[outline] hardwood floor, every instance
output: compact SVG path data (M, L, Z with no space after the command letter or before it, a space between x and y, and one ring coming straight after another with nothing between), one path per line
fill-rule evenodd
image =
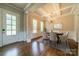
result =
M40 39L32 41L31 43L21 42L16 43L5 46L4 45L1 49L0 47L0 56L62 56L71 55L73 54L66 53L55 48L50 47L48 43L46 42L45 44L41 39L40 37Z

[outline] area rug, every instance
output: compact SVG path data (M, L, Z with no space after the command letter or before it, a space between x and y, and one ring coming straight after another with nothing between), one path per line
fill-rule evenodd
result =
M66 53L71 53L69 46L70 45L65 42L62 42L58 44L55 43L57 42L52 42L52 44L49 44L50 47L55 48L62 51Z

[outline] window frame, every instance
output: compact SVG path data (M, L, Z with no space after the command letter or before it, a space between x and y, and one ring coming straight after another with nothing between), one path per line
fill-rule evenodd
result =
M37 19L34 18L32 23L33 25L33 29L32 27L33 31L32 33L37 33ZM36 23L35 24L35 22L36 22Z
M40 31L43 32L44 30L44 22L42 21L40 21Z
M13 23L13 21L17 22L17 21L12 19L13 16L15 16L17 20L17 16L15 15L9 14L11 13L6 13L6 17L5 15L6 19L6 33L7 36L16 35L17 35L16 30L16 22L15 25L13 25L12 21ZM10 24L7 24L7 20L10 20L12 22ZM12 27L11 28L11 30L9 30L7 28L7 25ZM7 15L10 15L11 17L11 19L7 19ZM12 33L10 34L7 33L7 32L10 31ZM13 26L15 26L15 30L13 29L12 28ZM13 31L15 31L15 34L13 34L12 35Z

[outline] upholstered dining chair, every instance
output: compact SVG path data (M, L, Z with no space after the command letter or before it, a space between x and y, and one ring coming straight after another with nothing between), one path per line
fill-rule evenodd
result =
M69 44L68 40L69 32L64 32L62 36L60 37L61 43L62 44L65 46L65 53L71 53L69 48Z
M47 32L43 32L42 34L43 42L46 41L44 42L48 42L49 38Z
M63 41L67 39L69 34L69 32L64 32L62 36L60 37Z
M67 45L68 43L68 39L67 41L69 34L69 32L64 32L62 36L60 36L61 43L62 42L66 42Z
M50 34L50 45L52 45L56 46L57 44L57 39L58 41L56 33L52 32Z

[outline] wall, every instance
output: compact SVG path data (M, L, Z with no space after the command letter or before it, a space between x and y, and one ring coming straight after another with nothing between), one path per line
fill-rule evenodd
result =
M76 38L75 34L76 36L75 32L74 27L75 29L75 20L74 15L70 15L72 14L60 17L53 19L53 24L60 23L62 24L62 30L59 31L64 32L69 32L69 38L71 38L75 40L76 42ZM50 29L50 23L47 19L47 23L46 26L49 31L50 31L51 27ZM49 20L50 20L50 19L49 18ZM52 27L53 29L53 26Z
M13 12L19 15L20 18L18 19L18 23L17 27L18 25L18 29L17 32L18 30L17 40L20 41L24 41L24 23L23 25L24 19L23 20L24 16L24 13L17 8L17 9L4 4L0 4L0 8L8 11ZM1 32L2 30L0 27ZM1 33L0 37L2 35ZM15 39L14 43L16 41ZM0 14L0 16L1 16L1 15ZM1 22L1 19L0 21ZM2 40L2 39L1 38L1 40ZM1 24L0 25L1 26Z
M74 15L66 15L68 16L64 16L60 18L60 20L63 26L62 31L65 32L63 31L68 31L69 33L69 38L74 39L76 42L77 40L76 39L75 26L75 19Z
M77 25L77 37L79 43L79 15L78 13Z
M66 15L68 16L64 16L54 19L54 23L61 23L62 25L62 31L73 31L74 29L74 23L75 19L74 21L74 15Z
M24 19L23 20L24 16L24 12L23 12L17 8L17 9L11 7L6 5L7 4L0 4L0 8L2 8L9 11L17 13L20 15L20 24L21 22L20 26L20 30L23 31L24 29L24 23L23 25Z
M2 45L2 33L1 30L2 32L1 27L2 29L1 24L1 8L0 10L0 48Z
M78 57L79 55L79 14L76 16L78 16L77 20L76 24L77 23L76 27L77 29L76 28L77 33L77 37L78 43Z
M79 54L79 13L77 14L75 14L75 25L76 37L78 44L78 56Z
M53 19L53 24L61 23L62 24L62 31L74 31L74 22L76 21L74 20L74 15L67 15L67 16L58 17L59 18ZM49 21L51 19L47 20L47 23L48 23L47 25L49 24L50 25L50 21ZM48 27L48 26L47 27Z
M27 42L31 42L31 39L41 36L40 25L40 23L41 17L36 14L32 12L27 13L29 14L25 14L26 16L25 15L26 18L25 19L26 23L25 21L26 26L25 27L26 29L25 30L27 34ZM33 33L33 19L36 19L37 21L37 33Z

